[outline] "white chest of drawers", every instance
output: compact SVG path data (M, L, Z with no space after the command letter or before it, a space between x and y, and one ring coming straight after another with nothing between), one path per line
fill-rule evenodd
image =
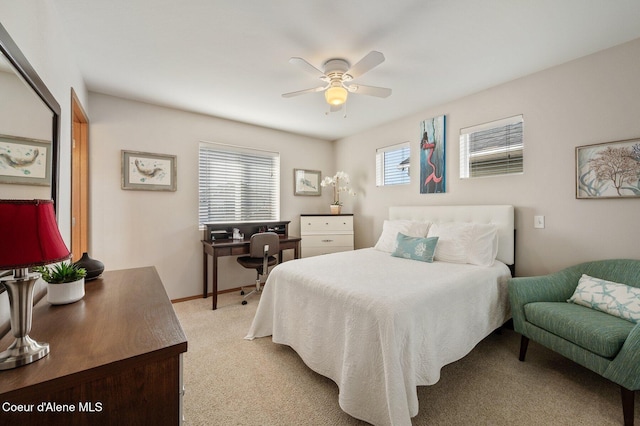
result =
M301 217L301 253L302 257L309 257L324 254L352 250L354 249L353 214L327 215L307 215L303 214Z

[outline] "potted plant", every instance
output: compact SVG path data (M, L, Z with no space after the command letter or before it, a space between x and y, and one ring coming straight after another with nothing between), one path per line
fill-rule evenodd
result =
M333 202L330 204L331 214L340 214L342 204L340 200L340 192L345 192L355 197L356 193L349 187L350 181L349 175L342 171L338 171L333 177L327 176L321 182L321 186L324 187L333 186Z
M75 302L81 299L85 295L84 282L86 274L85 269L71 263L62 262L51 266L40 266L33 269L41 274L42 278L47 283L47 299L50 304L66 304Z

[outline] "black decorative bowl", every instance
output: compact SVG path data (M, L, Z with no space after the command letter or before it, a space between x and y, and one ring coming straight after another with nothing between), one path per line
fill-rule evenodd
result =
M73 264L85 269L87 273L85 277L85 281L93 280L101 275L104 270L104 265L101 261L93 259L85 252L81 258L81 259Z

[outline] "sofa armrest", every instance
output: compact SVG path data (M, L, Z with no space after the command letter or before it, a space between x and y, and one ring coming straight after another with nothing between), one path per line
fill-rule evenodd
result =
M566 269L549 275L530 277L523 277L511 278L508 285L509 291L509 296L515 331L523 334L525 319L524 310L524 306L529 303L536 302L565 302L573 293L577 286L580 275L578 271L573 268Z
M631 331L619 353L607 368L603 375L604 377L630 390L640 390L640 324L637 324Z

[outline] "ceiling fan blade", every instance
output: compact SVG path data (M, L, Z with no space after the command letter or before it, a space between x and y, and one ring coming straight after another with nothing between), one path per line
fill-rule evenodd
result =
M346 74L350 75L354 79L370 70L385 61L385 57L381 52L375 51L371 51L364 57L347 71Z
M282 97L286 98L293 97L309 93L319 92L324 90L329 87L327 86L318 86L320 87L313 88L282 94Z
M345 85L349 92L353 93L385 98L392 94L392 89L387 88L357 84L352 84L350 85Z
M307 72L319 78L325 77L325 74L323 72L312 65L304 59L299 57L291 57L289 60L290 63L298 66Z

